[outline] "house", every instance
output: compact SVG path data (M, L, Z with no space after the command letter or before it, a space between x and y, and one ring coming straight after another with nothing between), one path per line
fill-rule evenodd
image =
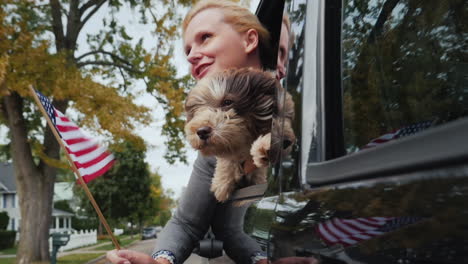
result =
M75 196L73 192L73 188L75 184L75 182L56 182L54 186L54 189L53 202L61 201L66 200L73 212L77 212L80 209L79 204L79 198Z
M6 211L10 219L7 230L13 230L18 231L20 228L20 221L21 217L19 205L16 185L14 173L14 168L12 163L4 163L0 162L0 211ZM71 231L71 219L74 214L54 208L52 214L51 232L56 232ZM58 193L54 193L54 201L66 199L71 197L71 188L69 185L57 182L53 189L57 188ZM59 187L56 187L58 183Z
M20 211L18 199L15 179L14 175L13 166L11 163L0 163L0 211L6 211L10 219L6 230L13 230L17 231L19 227L20 219Z

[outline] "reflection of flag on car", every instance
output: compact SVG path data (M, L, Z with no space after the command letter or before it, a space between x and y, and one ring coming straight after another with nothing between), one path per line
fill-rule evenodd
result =
M423 219L420 217L371 217L367 218L345 219L334 218L317 225L316 230L323 241L329 245L340 244L344 246L350 246L358 243L364 240L367 240L401 228L408 225L415 223Z
M388 142L396 139L415 134L424 130L432 126L433 121L423 121L406 126L383 135L376 138L372 140L364 146L363 145L362 149L365 149L377 146Z
M64 144L66 149L82 177L86 183L95 178L100 176L110 169L114 162L114 156L104 147L100 146L93 140L87 137L76 124L75 124L53 106L48 98L37 91L35 91L40 101L47 113L50 119L54 125Z

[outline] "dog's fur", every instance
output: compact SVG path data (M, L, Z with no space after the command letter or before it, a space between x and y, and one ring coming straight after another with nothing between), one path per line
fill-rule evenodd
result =
M269 73L258 70L244 69L231 69L200 80L188 95L185 105L187 120L185 127L185 133L190 144L204 155L209 156L214 155L217 159L217 163L211 189L217 200L222 202L226 201L244 176L250 184L257 184L266 182L266 175L268 163L271 138L272 117L274 112L277 91L283 89L278 81ZM246 175L243 170L243 162L252 158L258 169ZM288 103L283 105L291 109L285 112L292 112L293 104L291 98L287 96ZM289 121L287 130L292 130ZM294 140L294 133L292 133L291 140ZM288 119L292 121L293 113Z

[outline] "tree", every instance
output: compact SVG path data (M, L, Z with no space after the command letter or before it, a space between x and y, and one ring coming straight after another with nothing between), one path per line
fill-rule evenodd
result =
M111 170L103 176L89 183L89 187L95 199L107 220L111 223L116 224L123 221L127 221L138 224L140 228L146 224L153 224L156 216L161 224L168 220L167 211L170 214L171 199L166 196L161 184L161 178L159 174L150 172L148 164L144 161L145 155L143 150L136 148L131 142L126 142L113 148L119 150L115 153L117 162ZM96 213L79 185L74 190L76 195L81 197L81 207L85 209L87 218L96 219Z
M345 135L348 149L358 149L367 144L372 139L410 124L428 121L439 124L451 121L467 114L466 99L462 77L456 72L462 72L466 59L466 52L463 52L463 27L466 10L463 0L451 0L443 2L424 2L412 0L384 0L373 2L357 0L348 0L344 9L343 40L343 87Z
M167 111L165 133L172 138L168 143L169 151L166 156L170 162L185 161L182 146L182 101L189 78L175 78L176 70L169 60L172 53L171 42L177 33L178 17L174 12L176 3L165 0L155 2L127 0L92 0L86 1L70 0L66 1L52 0L47 3L16 0L5 0L0 2L0 123L8 127L10 152L15 168L21 214L21 237L17 254L17 262L22 264L49 260L48 232L51 221L52 197L57 167L68 166L59 160L60 149L50 130L44 126L40 116L29 98L27 86L31 85L53 99L55 107L64 113L69 107L80 113L78 123L104 135L114 142L132 141L136 147L143 147L143 141L133 132L135 124L146 124L150 121L149 110L134 104L130 88L138 80L143 80L147 91L154 95ZM155 24L156 50L151 52L144 49L141 40L135 43L120 23L116 12L125 5L140 11L142 24L151 21ZM111 12L104 20L102 30L96 34L87 36L87 52L77 55L77 40L83 28L105 3ZM96 82L97 78L107 80L106 85ZM188 4L189 0L182 0L177 3ZM171 7L160 8L166 4Z
M151 185L150 190L151 204L149 204L147 212L148 212L148 225L155 225L164 226L171 217L171 210L174 206L174 201L171 197L174 195L172 189L164 190L161 181L161 176L157 172L151 174Z

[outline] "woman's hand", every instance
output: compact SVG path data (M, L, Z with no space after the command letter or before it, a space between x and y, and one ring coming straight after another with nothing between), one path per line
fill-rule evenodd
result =
M115 264L166 264L166 262L162 261L157 261L155 260L150 256L143 253L129 250L113 250L107 252L106 256L109 261Z

